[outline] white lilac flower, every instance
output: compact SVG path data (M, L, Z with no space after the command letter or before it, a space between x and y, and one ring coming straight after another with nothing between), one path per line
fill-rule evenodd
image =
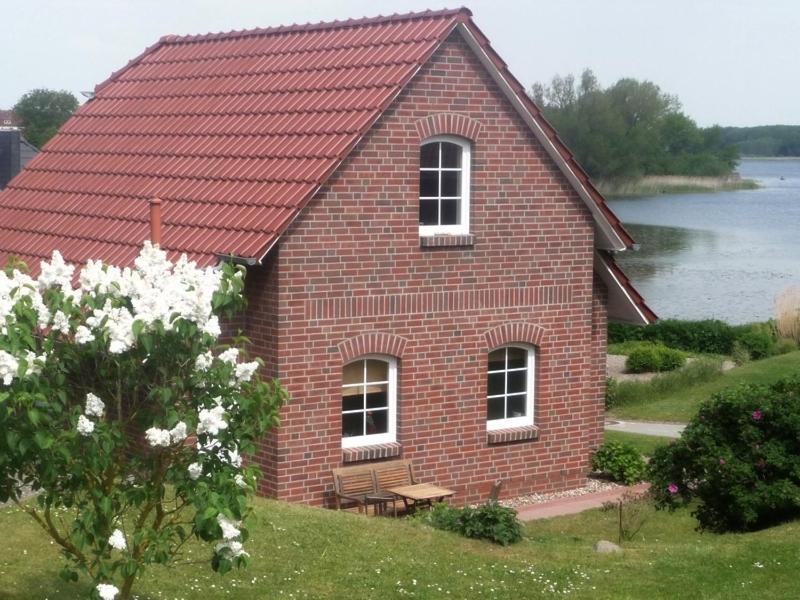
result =
M216 545L215 550L217 554L220 554L229 559L242 556L247 557L250 555L244 550L242 543L238 541L230 541L228 542L220 543Z
M166 447L170 445L170 431L168 430L152 427L145 431L145 437L150 446L155 447L160 447L158 446Z
M240 488L248 488L248 485L245 479L241 474L237 474L234 479L235 485Z
M180 442L186 439L187 435L187 427L185 422L181 421L176 424L174 428L169 431L170 439L173 444Z
M213 356L210 351L205 353L198 355L195 361L195 370L200 371L206 371L211 365L213 361Z
M258 363L255 361L251 362L245 363L240 363L236 365L235 372L235 376L236 380L240 383L250 381L253 375L258 367Z
M85 415L80 415L78 419L77 426L77 430L79 434L85 437L90 435L94 431L95 425L91 420L87 419Z
M217 520L222 530L223 538L226 540L232 540L240 536L241 532L238 528L241 523L239 522L233 521L227 518L222 514L218 514Z
M65 335L68 335L70 331L70 324L69 319L65 313L59 310L54 314L52 324L52 329L61 333Z
M221 334L221 330L218 318L217 316L211 316L208 320L204 325L202 329L203 333L209 334L215 338L218 338Z
M95 338L94 334L85 326L81 325L76 329L75 338L75 342L79 344L86 344L94 340Z
M19 366L17 359L9 353L2 350L0 350L0 379L2 379L4 385L9 386L12 382L17 373Z
M242 463L242 458L240 454L239 455L238 450L239 449L235 448L227 451L227 462L236 468L240 468Z
M119 589L111 584L107 584L101 583L96 586L96 589L101 600L114 600L119 593Z
M198 414L198 419L197 434L203 434L208 433L212 435L217 435L219 431L227 428L228 424L223 418L225 414L225 409L221 406L217 406L212 409L201 409Z
M86 396L86 400L84 412L87 416L94 417L103 417L105 408L104 402L97 396L90 392Z
M44 261L40 261L40 275L38 279L38 284L40 289L44 289L50 287L59 287L66 292L70 292L72 288L72 278L75 267L64 262L62 255L57 251L53 251L51 260L50 262Z
M233 347L228 349L221 353L218 357L221 361L234 365L237 363L239 352L238 348Z
M187 468L189 475L192 480L197 480L201 476L203 471L202 466L198 463L192 463Z
M33 352L27 349L25 357L26 369L24 374L26 377L31 375L40 374L42 367L41 363L46 359L46 355L38 356Z
M122 531L116 528L112 533L108 540L108 544L114 549L122 551L126 550L127 546L126 540Z

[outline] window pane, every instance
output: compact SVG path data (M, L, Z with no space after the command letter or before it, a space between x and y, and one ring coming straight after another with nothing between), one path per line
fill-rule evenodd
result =
M491 396L504 393L504 383L505 373L501 372L502 373L493 373L488 375L487 391L487 395Z
M441 186L441 193L442 197L460 197L461 195L460 189L461 175L461 171L442 171L441 174L442 179Z
M348 437L364 435L364 412L354 413L342 415L342 437Z
M375 410L373 411L368 411L366 419L366 433L369 435L373 434L388 433L388 410Z
M525 416L526 408L526 395L509 396L507 402L508 418L523 417Z
M526 366L527 352L525 349L513 347L508 347L508 368L521 368Z
M500 419L504 418L504 398L496 398L488 399L487 410L487 420L493 420Z
M420 197L438 197L438 171L420 171Z
M458 225L460 220L459 209L459 200L443 200L441 202L441 225Z
M438 151L439 143L431 143L422 146L420 152L420 167L429 168L438 167Z
M490 353L489 358L488 370L492 371L496 370L500 370L505 368L505 349L501 348Z
M461 168L461 162L462 148L456 144L445 142L441 144L442 148L442 167L453 168Z
M342 394L342 410L344 411L364 409L364 398L363 396L364 390L363 386L356 386L358 387L344 388Z
M370 359L366 361L367 363L367 376L366 383L388 381L388 364L386 361Z
M526 391L526 376L527 372L524 370L519 371L512 371L508 373L508 387L507 392L508 394L524 392Z
M382 385L371 385L367 387L367 408L386 407L388 406L388 386L384 384Z
M438 200L420 200L420 225L438 225Z
M364 365L362 359L345 366L343 370L343 384L348 384L363 383L363 371Z

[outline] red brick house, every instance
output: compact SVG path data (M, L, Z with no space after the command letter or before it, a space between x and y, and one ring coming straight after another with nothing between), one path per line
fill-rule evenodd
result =
M472 20L467 9L328 23L186 37L166 36L108 79L0 196L0 261L13 253L33 264L56 248L75 263L93 257L120 264L130 263L148 232L148 200L157 195L163 201L163 247L209 265L227 256L248 266L249 309L237 324L252 339L252 349L292 393L279 429L266 439L257 458L265 470L262 492L286 500L320 504L331 494L330 469L346 463L400 456L413 460L422 478L456 489L461 502L482 498L493 480L505 478L507 494L575 487L585 482L590 452L601 442L607 318L644 324L656 318L614 263L612 253L630 248L634 242Z

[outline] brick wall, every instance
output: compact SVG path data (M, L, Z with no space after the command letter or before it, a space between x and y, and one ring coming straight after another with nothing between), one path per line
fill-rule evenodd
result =
M420 71L287 232L265 267L252 269L248 281L250 304L246 322L254 348L289 389L293 401L283 410L281 428L266 441L258 458L267 472L262 491L286 500L317 504L330 500L330 469L344 464L341 443L341 370L354 349L385 343L369 332L380 332L403 348L398 361L398 445L403 457L413 460L419 478L456 489L459 503L484 499L495 479L505 478L504 494L563 489L584 484L590 447L597 445L601 431L605 335L605 295L592 273L593 225L589 212L456 33ZM433 130L472 136L471 232L449 245L421 246L418 230L418 174L420 138ZM535 410L536 436L499 437L490 445L486 429L486 362L493 336L534 336L538 347Z

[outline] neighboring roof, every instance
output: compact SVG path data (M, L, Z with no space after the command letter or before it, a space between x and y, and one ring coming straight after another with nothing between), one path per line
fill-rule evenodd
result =
M11 127L17 128L19 126L19 122L13 110L7 109L0 109L0 128L4 128Z
M222 254L259 262L343 160L451 32L459 31L574 187L596 219L598 248L622 250L634 243L575 160L474 23L469 10L461 9L192 36L165 36L95 89L95 93L0 195L0 261L11 253L35 266L57 248L73 263L96 257L120 265L130 264L148 233L148 201L155 196L164 200L163 247L175 255L183 251L202 265L215 263Z

